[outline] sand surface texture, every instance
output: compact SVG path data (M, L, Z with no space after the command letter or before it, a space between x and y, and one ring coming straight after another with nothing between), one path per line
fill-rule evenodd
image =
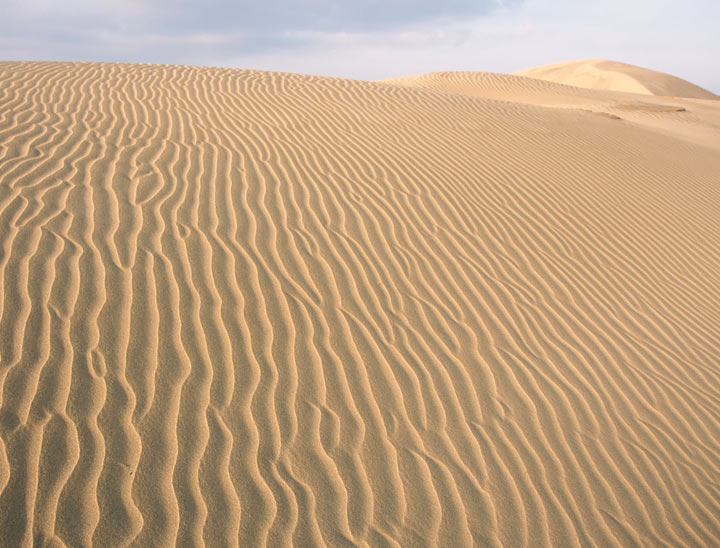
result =
M495 546L719 546L720 526L720 102L591 91L514 76L445 73L402 85L239 70L139 65L0 62L0 534L3 546Z

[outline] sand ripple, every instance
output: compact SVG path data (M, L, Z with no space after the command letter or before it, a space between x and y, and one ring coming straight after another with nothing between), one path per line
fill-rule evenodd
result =
M642 124L565 109L406 86L251 71L162 66L53 63L0 63L0 535L5 546L293 546L718 546L720 539L720 158L711 147ZM483 84L528 97L530 79L509 78ZM654 118L679 115L657 110Z

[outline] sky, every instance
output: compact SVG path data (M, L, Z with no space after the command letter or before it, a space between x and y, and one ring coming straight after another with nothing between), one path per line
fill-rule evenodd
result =
M305 73L363 79L375 79L434 71L457 70L510 72L538 65L587 58L603 58L634 64L676 75L720 94L720 2L716 0L603 0L347 0L252 0L0 0L0 60L55 60L137 62L219 66Z

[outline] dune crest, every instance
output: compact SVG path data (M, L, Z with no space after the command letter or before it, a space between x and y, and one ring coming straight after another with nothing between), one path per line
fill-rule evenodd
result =
M675 76L634 65L601 59L590 59L539 66L515 72L514 74L580 87L600 90L628 92L647 95L668 96L703 99L720 99L717 95L701 87Z
M0 63L0 537L6 546L711 546L720 544L720 155L709 144L713 104L687 104L688 112L654 111L664 129L586 112L588 101L567 87L515 77L436 79L455 90L255 71L154 65L71 63ZM594 93L589 103L607 105L617 98Z

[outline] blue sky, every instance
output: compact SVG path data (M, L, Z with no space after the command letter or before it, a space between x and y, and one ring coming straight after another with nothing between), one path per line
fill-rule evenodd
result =
M440 70L468 70L509 72L541 64L585 58L609 58L668 72L720 93L720 3L716 0L607 0L599 2L562 0L368 0L341 2L330 0L235 0L64 0L2 0L0 7L0 60L69 60L142 62L205 65L263 69L369 79Z

